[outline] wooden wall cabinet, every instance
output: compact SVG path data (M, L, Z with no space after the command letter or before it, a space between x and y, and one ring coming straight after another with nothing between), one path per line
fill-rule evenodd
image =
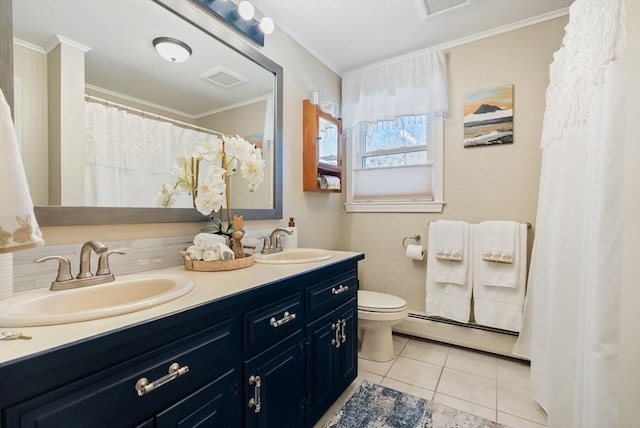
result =
M323 111L316 105L305 99L303 103L303 190L318 192L341 192L343 185L342 162L342 121Z

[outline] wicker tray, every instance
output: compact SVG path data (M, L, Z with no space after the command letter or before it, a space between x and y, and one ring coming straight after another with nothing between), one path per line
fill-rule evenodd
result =
M192 260L186 252L181 252L181 254L185 260L185 267L187 270L207 272L224 271L232 270L250 267L254 264L255 260L254 255L247 255L243 258L224 261L200 261Z

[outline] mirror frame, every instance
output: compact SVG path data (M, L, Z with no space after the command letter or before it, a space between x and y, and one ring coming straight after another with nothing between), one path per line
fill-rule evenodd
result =
M274 175L273 179L274 191L273 209L233 209L234 214L243 215L245 220L282 219L282 204L283 129L283 68L258 51L236 34L220 25L221 18L203 9L195 3L181 1L161 0L149 0L168 10L247 58L274 74ZM198 212L195 208L136 208L35 206L35 214L40 226L64 226L81 225L189 222L207 221L207 217Z

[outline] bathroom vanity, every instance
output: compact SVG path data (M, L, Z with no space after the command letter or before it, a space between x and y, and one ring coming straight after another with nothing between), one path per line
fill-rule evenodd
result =
M32 341L0 342L0 389L1 427L49 427L76 426L126 427L203 426L228 427L293 427L312 426L354 379L357 373L357 262L365 257L362 253L332 252L332 259L315 263L292 265L259 265L231 272L201 273L174 268L155 271L189 276L196 285L192 292L172 302L131 314L71 324L15 329L33 337Z

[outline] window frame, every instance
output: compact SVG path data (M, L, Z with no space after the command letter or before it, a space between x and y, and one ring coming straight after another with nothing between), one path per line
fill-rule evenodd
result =
M443 171L444 155L444 117L431 118L432 136L426 141L427 154L433 175L432 190L434 199L429 201L405 200L390 200L374 199L366 201L356 200L354 185L355 171L361 169L361 160L364 153L359 152L360 141L354 141L354 136L345 139L347 148L346 153L345 171L348 178L345 183L346 195L345 212L372 212L441 213L445 204L444 199ZM389 152L404 153L415 150L412 146L407 151L406 147L401 149L383 150ZM418 146L422 151L424 146ZM369 171L376 168L368 168Z

